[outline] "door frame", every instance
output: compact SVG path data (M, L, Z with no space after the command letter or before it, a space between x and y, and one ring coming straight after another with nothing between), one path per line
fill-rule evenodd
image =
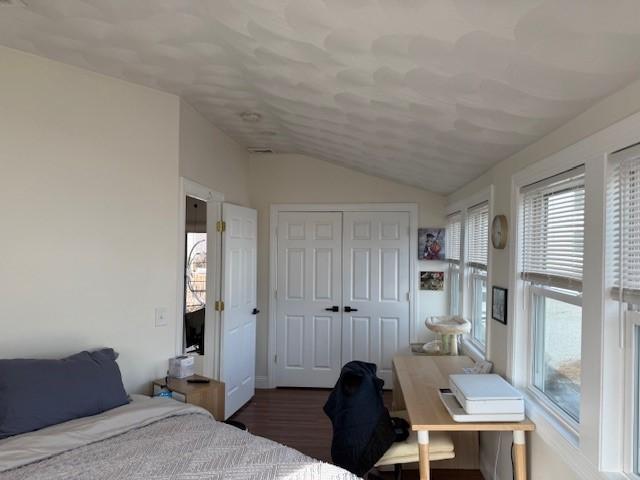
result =
M176 321L175 330L176 335L175 344L176 355L183 355L184 315L185 236L186 232L186 195L207 202L207 216L211 207L218 222L222 217L222 204L224 200L224 195L185 177L180 177L178 223L178 241ZM209 303L213 304L219 298L221 282L221 256L222 248L220 235L216 234L211 240L208 235L207 250L213 241L212 258L216 259L212 268L207 268L207 313L205 319L205 333L208 326L214 335L205 335L205 349L212 352L210 361L203 364L205 375L217 379L219 375L220 360L219 355L220 326L221 322L220 313L209 307ZM209 250L207 252L207 262L209 263ZM210 226L215 230L215 224ZM207 223L208 234L210 227Z
M417 273L417 253L418 205L414 203L364 203L360 204L346 203L338 203L334 204L272 204L270 208L269 257L269 287L267 369L267 388L276 388L276 372L275 357L277 350L276 292L277 284L277 248L278 234L277 229L279 212L400 212L409 214L409 273L410 277L409 286L409 342L415 342L417 338L417 294L419 287L419 279Z

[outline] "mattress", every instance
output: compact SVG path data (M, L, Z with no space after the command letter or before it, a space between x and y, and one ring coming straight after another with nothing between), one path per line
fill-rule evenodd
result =
M243 480L251 479L262 480L351 480L359 478L342 469L311 458L296 450L216 421L203 409L170 399L134 396L132 403L95 416L74 420L33 432L0 440L0 480L111 479L199 480L206 479Z

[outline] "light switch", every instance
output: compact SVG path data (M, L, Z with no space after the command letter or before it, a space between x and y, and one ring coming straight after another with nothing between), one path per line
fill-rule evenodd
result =
M165 307L157 307L155 310L155 327L164 327L168 325L167 310Z

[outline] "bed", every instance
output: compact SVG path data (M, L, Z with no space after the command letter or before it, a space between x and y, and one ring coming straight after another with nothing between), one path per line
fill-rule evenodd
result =
M342 469L311 458L295 450L214 420L206 410L170 399L132 395L130 403L93 416L80 418L0 440L0 480L111 479L199 480L203 479L252 480L352 480L358 478Z

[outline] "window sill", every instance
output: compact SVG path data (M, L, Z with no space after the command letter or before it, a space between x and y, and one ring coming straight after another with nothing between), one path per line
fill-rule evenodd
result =
M527 416L536 424L536 431L551 450L557 453L562 459L576 474L578 478L586 480L620 480L628 478L620 473L600 472L598 468L584 455L579 447L579 436L570 428L553 415L545 405L529 392L523 391Z
M463 337L462 342L462 347L463 353L471 358L475 362L486 361L486 355L484 351L475 343L471 339L467 337Z
M556 414L549 410L551 409L539 399L530 391L525 391L523 394L526 406L527 414L535 423L542 422L547 426L551 428L572 448L579 450L579 435L563 421L558 418Z

